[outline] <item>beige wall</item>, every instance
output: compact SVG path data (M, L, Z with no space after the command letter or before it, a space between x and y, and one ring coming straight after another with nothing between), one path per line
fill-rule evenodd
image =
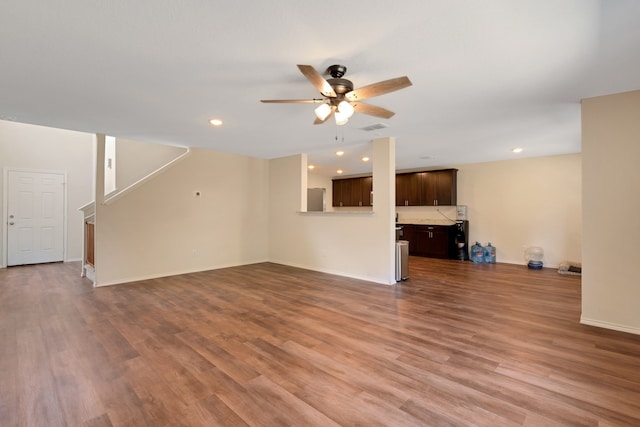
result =
M143 279L266 261L268 257L267 249L268 161L264 160L203 150L192 150L192 154L109 205L98 205L96 211L96 278L99 286Z
M47 171L62 171L67 173L67 196L65 261L78 260L82 259L83 221L83 214L77 209L93 199L94 135L84 133L51 128L6 121L0 121L0 169L11 168ZM0 200L3 200L4 184L0 175ZM5 209L3 205L0 214L5 224ZM0 245L0 260L4 259L3 252L4 245ZM0 241L5 241L0 227Z
M640 168L638 164L640 157L640 91L583 99L582 106L583 198L583 208L584 222L583 233L582 322L588 324L626 331L640 334L640 270L637 263L640 258L640 223L637 219L640 208Z
M395 140L374 141L374 212L364 212L300 213L301 199L300 187L307 189L306 156L302 155L271 160L269 179L270 194L269 215L269 259L274 262L358 278L384 284L394 283L393 271L395 234L392 226L394 209L391 202L391 186L394 182Z
M485 245L490 242L497 247L498 262L525 264L524 252L526 248L533 246L543 247L545 267L556 267L563 261L581 261L581 235L582 215L581 172L581 154L565 155L483 163L458 166L458 204L467 205L468 218L470 222L470 236L472 243L478 241Z
M124 189L150 174L181 155L187 151L187 148L176 147L120 138L116 138L116 186L119 191Z

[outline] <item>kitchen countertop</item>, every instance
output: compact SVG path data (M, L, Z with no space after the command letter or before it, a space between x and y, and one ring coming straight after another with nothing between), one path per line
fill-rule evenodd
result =
M413 225L441 225L448 226L455 225L456 221L443 218L441 219L428 219L414 218L412 219L402 219L397 222L398 225L408 224Z

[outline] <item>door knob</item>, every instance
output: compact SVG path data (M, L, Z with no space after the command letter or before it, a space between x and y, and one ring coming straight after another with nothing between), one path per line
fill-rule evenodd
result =
M9 222L9 225L14 225L14 222Z

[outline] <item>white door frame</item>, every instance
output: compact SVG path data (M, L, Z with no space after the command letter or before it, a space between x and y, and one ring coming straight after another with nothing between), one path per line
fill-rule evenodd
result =
M23 168L3 167L3 175L2 228L2 258L0 268L6 268L8 260L8 176L9 172L45 173L50 174L60 174L64 176L63 189L63 261L66 261L67 257L67 213L68 209L67 202L67 172L58 170L44 170Z

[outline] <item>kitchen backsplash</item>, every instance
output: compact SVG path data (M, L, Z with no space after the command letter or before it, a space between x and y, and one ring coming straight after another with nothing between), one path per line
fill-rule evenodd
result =
M400 206L395 208L398 215L398 223L423 224L439 224L446 225L453 224L456 220L456 206Z

